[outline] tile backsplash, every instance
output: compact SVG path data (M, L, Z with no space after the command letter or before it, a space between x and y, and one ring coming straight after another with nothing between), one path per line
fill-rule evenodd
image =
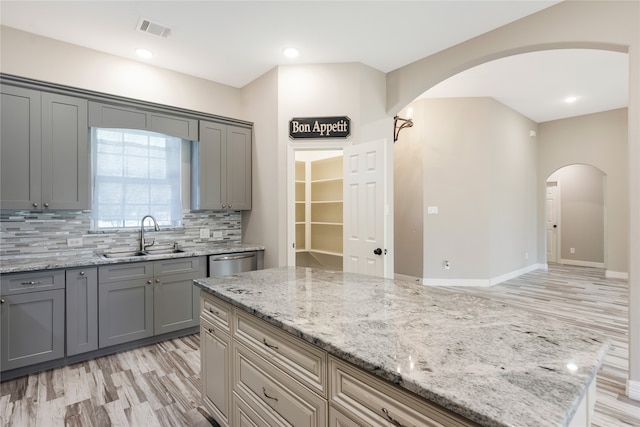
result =
M90 232L90 211L4 211L0 212L0 258L43 256L68 252L101 252L106 250L134 248L139 247L140 229L111 232ZM171 245L177 243L182 247L191 247L209 245L218 243L227 245L241 242L241 211L184 211L183 216L183 227L155 232L150 225L146 227L145 241L155 240L155 246ZM82 247L69 247L66 241L71 238L82 238ZM210 238L200 238L200 229L210 229Z

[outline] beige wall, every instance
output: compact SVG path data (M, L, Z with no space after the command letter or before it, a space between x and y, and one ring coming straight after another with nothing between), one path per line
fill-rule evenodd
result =
M242 109L239 89L206 80L167 70L70 44L43 37L0 25L0 72L63 85L198 111L238 119L250 120Z
M541 180L545 180L556 171L567 165L578 164L591 165L606 174L606 213L607 217L605 234L607 238L605 259L605 268L612 273L629 273L629 197L629 180L627 164L628 149L627 140L627 108L542 123L538 127L539 151L538 172ZM544 256L545 241L543 235L538 244L540 257ZM539 214L539 227L543 227L544 205L541 203ZM562 259L566 256L564 244L566 228L563 224L562 241L563 248ZM544 195L539 198L540 204Z
M397 260L396 273L420 277L430 284L464 283L489 285L536 264L536 144L530 133L538 125L518 113L490 98L458 98L454 99L426 99L413 102L411 106L414 110L414 127L402 131L395 148L397 179L395 205L397 211L395 224ZM438 215L426 214L429 206L438 208ZM422 239L414 233L421 228L425 229ZM450 262L451 269L442 268L445 260ZM423 258L416 260L415 253L421 254ZM405 207L415 212L404 213Z
M560 225L559 232L561 236L560 258L562 263L569 264L593 266L605 266L604 232L605 212L605 176L602 171L592 166L578 164L564 167L553 173L547 181L557 182L560 194ZM575 253L570 253L573 247Z

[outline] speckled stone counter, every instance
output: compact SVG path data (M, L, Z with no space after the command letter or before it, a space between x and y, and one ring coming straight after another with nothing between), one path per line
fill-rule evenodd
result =
M608 339L597 334L488 300L437 288L367 276L291 267L250 272L223 278L198 279L195 284L207 292L359 367L482 425L491 426L560 426L568 424L595 376L609 346Z
M101 265L132 262L151 261L165 259L242 252L264 250L264 246L249 244L234 244L232 245L219 245L188 247L183 247L181 253L163 254L156 254L144 257L132 257L104 258L97 253L77 251L77 253L69 252L36 256L25 256L0 258L0 274L41 270L71 268L94 265Z

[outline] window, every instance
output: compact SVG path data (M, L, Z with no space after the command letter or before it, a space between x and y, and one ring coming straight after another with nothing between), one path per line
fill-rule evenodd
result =
M160 226L171 227L181 226L182 219L181 186L181 139L152 132L128 129L92 128L92 173L93 177L92 208L92 230L134 227L140 227L140 220L147 214L153 215Z

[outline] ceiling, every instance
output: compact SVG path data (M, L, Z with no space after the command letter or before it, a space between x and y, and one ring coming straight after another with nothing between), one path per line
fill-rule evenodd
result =
M144 47L154 52L154 58L144 61L156 66L236 87L242 87L278 65L295 64L361 62L383 72L388 72L558 3L554 0L511 1L253 1L14 1L0 0L0 24L137 61L134 48ZM541 52L520 55L491 62L459 74L428 91L424 97L490 96L538 122L627 106L627 54L587 50ZM140 17L170 27L172 33L166 38L136 31ZM284 58L281 50L290 46L298 48L301 54L295 59ZM560 101L569 95L578 96L578 101L568 106Z

